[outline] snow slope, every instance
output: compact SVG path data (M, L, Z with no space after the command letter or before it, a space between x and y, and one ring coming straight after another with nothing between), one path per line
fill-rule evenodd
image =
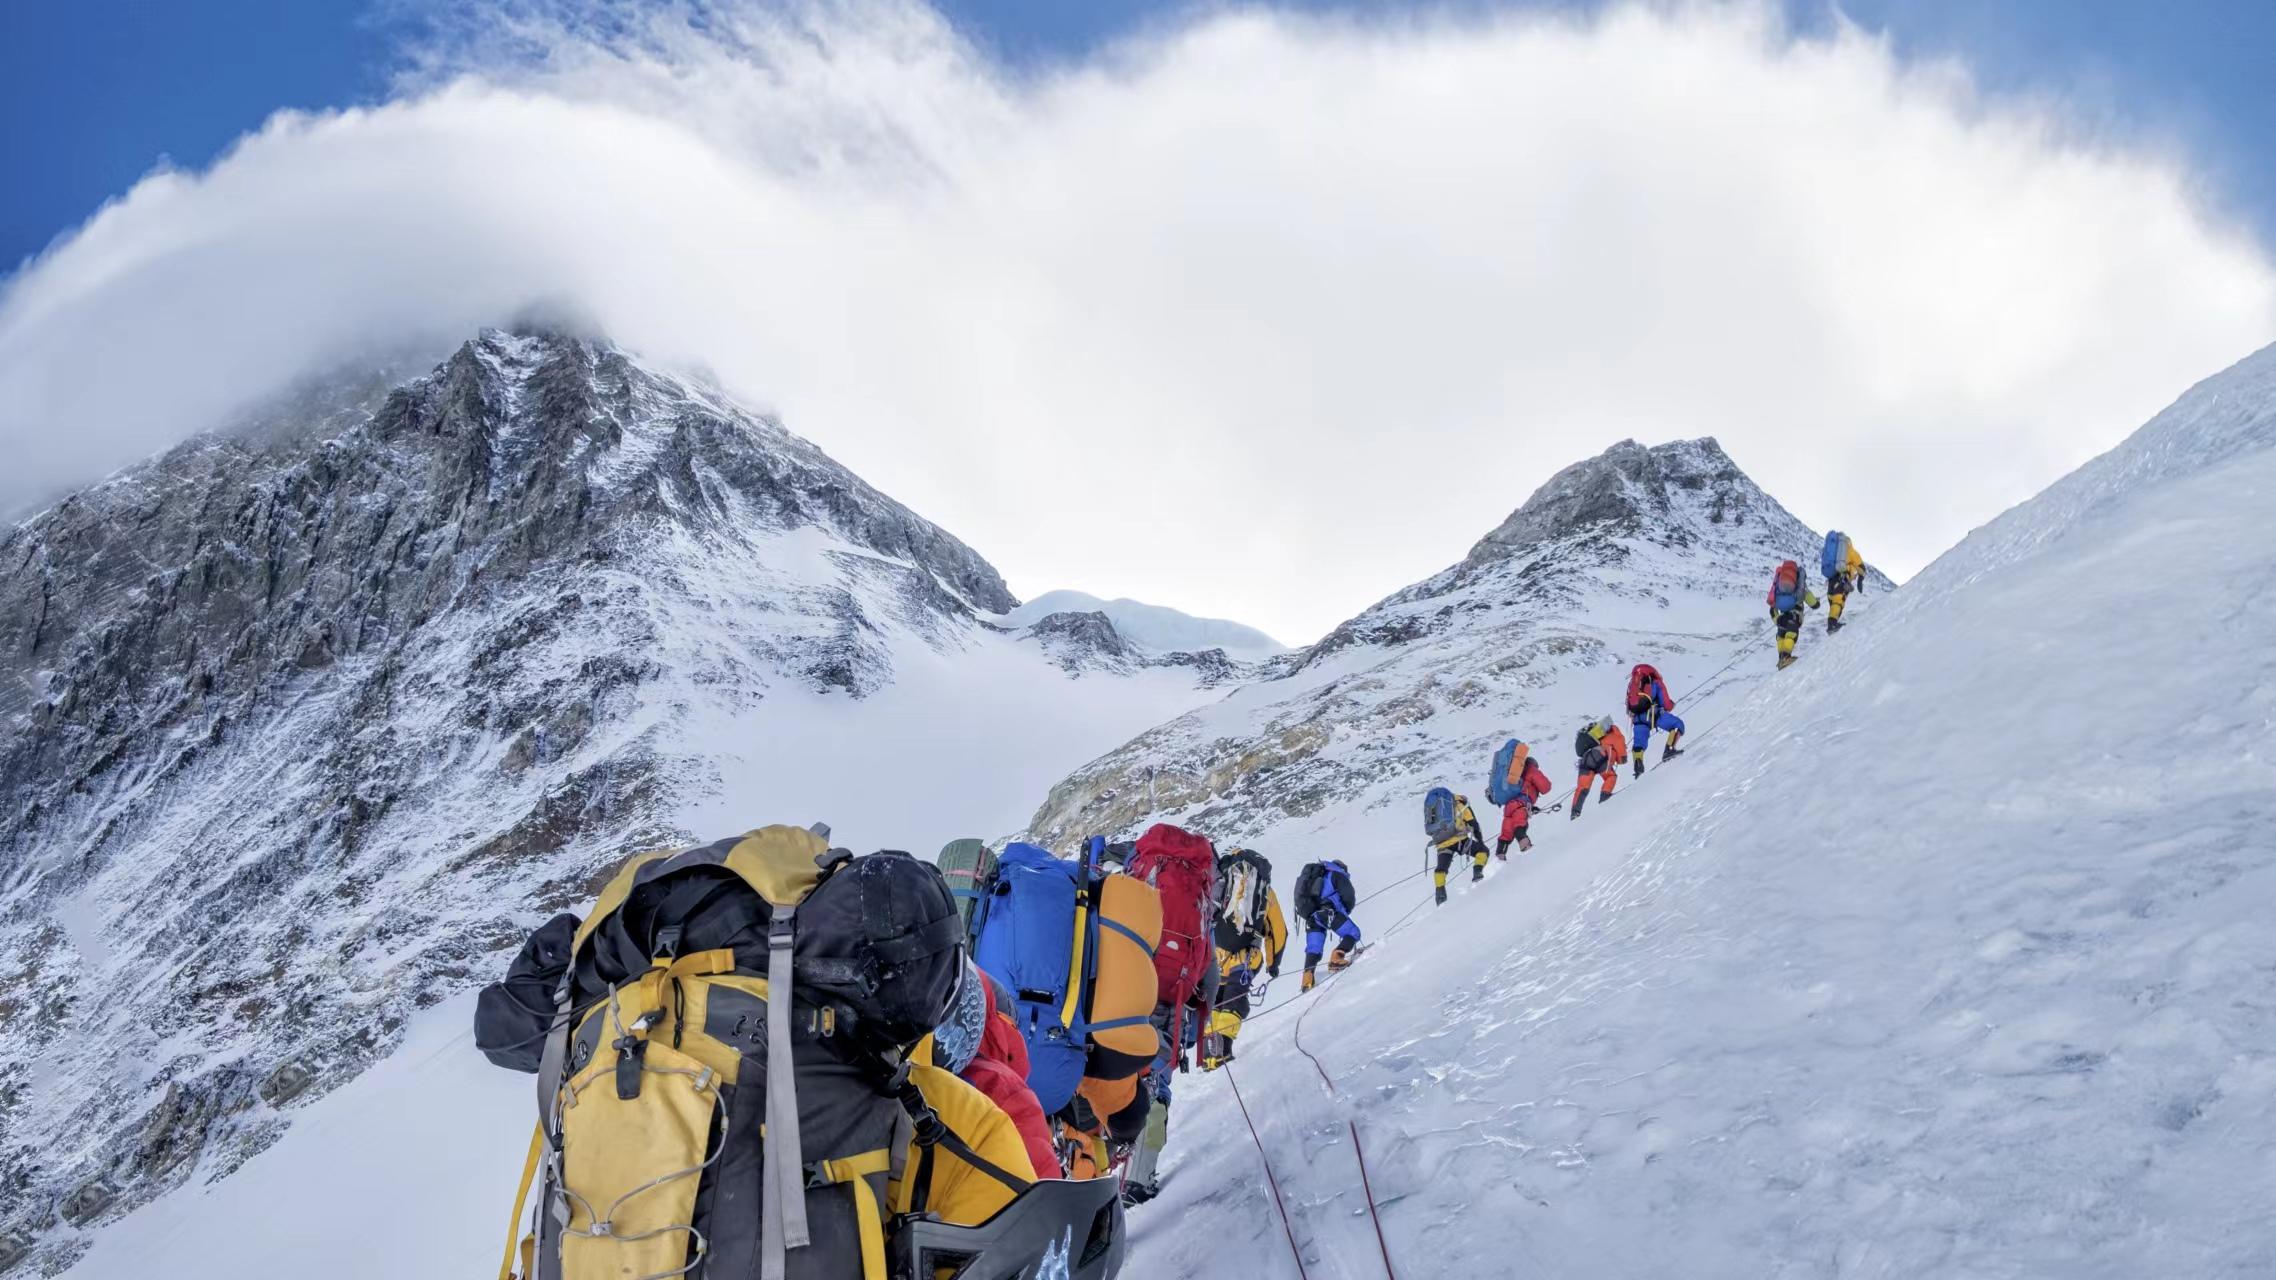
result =
M1228 620L1196 617L1171 608L1120 598L1109 601L1080 591L1056 590L1041 594L1000 617L1005 626L1025 627L1056 613L1098 613L1104 615L1126 640L1154 652L1197 652L1216 648L1235 658L1256 661L1286 653L1288 648L1256 628Z
M1392 933L1422 884L1393 888L1360 914L1385 940L1353 970L1257 1021L1234 1068L1316 1280L1383 1275L1347 1123L1355 1121L1392 1257L1403 1275L1502 1277L2265 1276L2276 1272L2276 929L2276 756L2267 745L2276 726L2276 555L2263 518L2276 489L2276 348L2198 386L2124 445L1979 531L1794 671L1699 709L1695 750L1578 825L1554 818L1536 856ZM1228 1080L1182 1076L1163 1199L1141 1210L1134 1274L1297 1276ZM1258 833L1262 848L1354 853L1363 893L1408 870L1411 860L1357 820L1302 840Z

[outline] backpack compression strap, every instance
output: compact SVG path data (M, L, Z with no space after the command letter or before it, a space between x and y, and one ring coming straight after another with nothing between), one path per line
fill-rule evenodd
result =
M766 1021L768 1064L765 1103L766 1126L762 1191L761 1256L762 1280L787 1280L787 1250L806 1247L812 1242L805 1209L803 1164L794 1069L786 1069L792 1062L791 1026L794 905L774 908L769 934L769 988Z
M853 1156L819 1161L806 1168L805 1188L844 1184L849 1187L855 1207L861 1255L863 1280L887 1280L882 1210L877 1194L866 1180L867 1175L892 1172L893 1159L890 1149L880 1148Z

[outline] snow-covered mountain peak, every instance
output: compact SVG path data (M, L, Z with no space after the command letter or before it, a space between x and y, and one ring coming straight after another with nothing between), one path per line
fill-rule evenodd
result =
M1197 617L1178 610L1126 598L1105 600L1085 592L1064 589L1045 592L1003 615L1003 624L1016 627L1036 624L1056 613L1097 614L1107 618L1123 641L1154 653L1198 653L1218 648L1237 660L1262 661L1288 652L1287 647L1258 629L1225 619Z
M1476 564L1507 558L1545 542L1593 531L1611 535L1680 534L1696 521L1741 523L1778 509L1711 437L1647 447L1631 439L1617 443L1598 456L1571 465L1556 473L1507 519L1473 546L1465 563Z
M481 333L420 375L380 388L368 376L295 392L230 433L197 438L0 532L0 1189L0 1259L16 1240L52 1272L108 1220L171 1187L224 1177L282 1133L291 1114L390 1052L411 1014L487 978L530 923L589 897L591 881L630 850L775 820L827 819L867 848L1005 830L1066 766L1204 699L1235 670L1189 658L1070 668L988 620L1018 603L986 559L771 420L591 335L520 325ZM893 752L922 760L881 808L873 788ZM1022 730L984 753L968 749L973 725L1001 721Z
M1360 805L1402 807L1433 782L1437 763L1515 733L1542 742L1569 740L1571 723L1615 710L1621 677L1633 661L1652 660L1687 694L1768 636L1760 602L1771 571L1785 557L1815 562L1820 538L1753 483L1711 439L1647 447L1627 442L1555 475L1467 559L1372 606L1217 703L1197 709L1087 766L1055 788L1029 824L1046 840L1131 829L1152 816L1174 817L1229 839Z

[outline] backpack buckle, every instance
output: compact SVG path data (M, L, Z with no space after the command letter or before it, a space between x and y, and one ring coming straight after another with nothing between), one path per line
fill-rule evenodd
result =
M619 1057L614 1067L614 1077L617 1094L620 1100L629 1101L640 1097L645 1051L648 1043L646 1039L628 1034L613 1042L612 1046L618 1051Z

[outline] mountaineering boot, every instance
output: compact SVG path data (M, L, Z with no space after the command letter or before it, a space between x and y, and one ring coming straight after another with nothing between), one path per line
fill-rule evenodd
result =
M1434 887L1435 903L1439 905L1445 904L1448 899L1447 890L1442 882Z
M1517 847L1521 853L1529 852L1534 845L1529 836L1521 836L1517 842Z
M1580 816L1588 794L1587 790L1583 790L1574 799L1569 810L1569 818L1576 820Z
M1663 762L1680 756L1684 753L1679 749L1671 745L1663 749L1661 760Z
M1309 967L1303 971L1299 991L1308 992L1314 989L1317 980L1315 971Z
M1484 866L1481 864L1474 864L1472 879L1473 883L1483 882L1484 874Z
M1331 973L1339 972L1348 967L1352 962L1352 953L1344 947L1340 947L1331 953L1328 959L1328 965Z
M1633 756L1633 776L1641 778L1645 771L1645 753L1639 749Z
M1510 841L1506 839L1497 839L1495 854L1497 860L1506 861Z
M1839 618L1829 617L1827 623L1826 631L1829 635L1838 631L1842 628L1843 624Z
M1796 660L1795 656L1791 653L1781 653L1778 659L1776 670L1783 670L1792 665Z

